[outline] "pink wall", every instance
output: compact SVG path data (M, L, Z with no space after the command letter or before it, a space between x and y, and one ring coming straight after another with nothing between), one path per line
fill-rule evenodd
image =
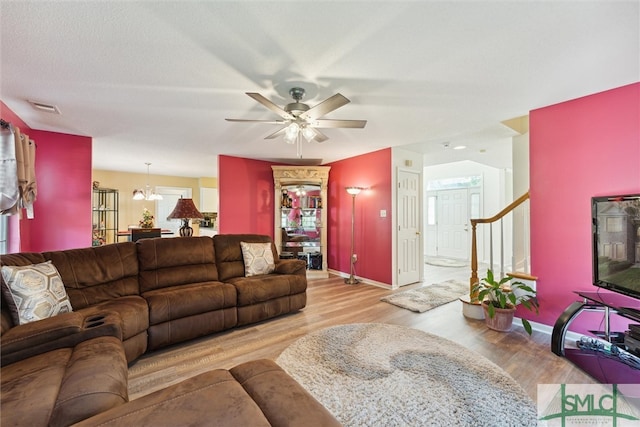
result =
M330 164L328 196L328 268L349 274L351 215L351 197L346 193L345 186L359 186L368 188L358 196L356 202L356 236L355 245L359 260L356 266L358 276L390 285L392 281L391 208L391 149L386 149ZM218 181L220 202L219 213L219 233L255 233L273 236L274 222L274 186L271 165L275 163L228 156L219 156ZM380 209L387 209L387 218L379 218Z
M538 294L541 306L540 316L535 317L524 311L518 314L550 326L570 303L577 300L574 290L597 290L592 285L591 224L590 197L598 195L640 193L640 82L593 95L531 111L530 116L530 177L532 272L539 277Z
M30 129L2 102L2 118L15 124L27 133L36 143L36 174L38 193L34 208L35 219L24 218L20 221L21 235L20 248L14 250L39 252L91 246L91 192L92 138Z
M31 225L31 250L38 252L91 246L92 220L91 214L92 182L92 138L60 133L33 130L30 135L37 143L36 165L38 188L38 197L35 207L35 217Z
M367 188L356 197L355 218L355 252L358 256L356 267L356 276L390 285L392 281L392 235L391 186L392 168L391 149L385 149L329 164L331 168L329 178L328 199L328 268L349 274L350 268L352 198L344 188L351 186ZM387 211L387 218L380 218L379 212L383 209Z
M274 226L274 188L273 175L270 162L220 155L218 161L219 215L218 231L222 234L253 233L273 236Z

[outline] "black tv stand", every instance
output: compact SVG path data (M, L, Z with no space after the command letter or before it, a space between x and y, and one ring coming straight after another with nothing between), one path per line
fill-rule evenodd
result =
M610 315L616 313L635 322L640 322L640 301L624 295L605 292L583 291L575 291L583 300L570 304L557 320L554 326L551 339L551 349L554 354L565 357L601 383L622 384L635 384L640 383L640 358L625 351L624 345L619 342L620 332L611 332ZM600 339L604 346L584 346L577 348L565 348L565 338L569 325L584 311L596 311L604 314L604 331L589 331L594 335L593 340Z

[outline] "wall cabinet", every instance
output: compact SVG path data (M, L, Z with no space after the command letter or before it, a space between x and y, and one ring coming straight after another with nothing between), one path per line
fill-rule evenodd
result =
M200 212L218 213L218 189L214 188L200 187Z
M92 246L99 246L104 244L117 242L119 207L118 189L94 188L92 199Z
M322 166L301 167L291 166L272 166L274 178L275 194L274 206L275 210L274 241L282 258L296 258L305 260L307 264L307 278L328 278L327 257L327 208L326 204L328 179L330 167Z

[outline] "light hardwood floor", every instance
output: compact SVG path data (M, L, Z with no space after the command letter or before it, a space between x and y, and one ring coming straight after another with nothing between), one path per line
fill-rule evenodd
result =
M510 333L502 333L488 330L482 321L466 319L462 314L460 302L456 301L423 313L415 313L378 300L394 291L366 284L346 285L341 277L333 276L327 279L309 281L307 307L299 312L192 341L148 354L134 362L129 368L129 385L130 399L134 399L207 370L218 368L229 368L243 362L259 358L275 359L291 343L309 332L339 324L376 322L402 325L435 334L456 342L479 353L503 368L536 400L537 383L595 383L593 379L566 360L555 355L550 350L550 335L535 331L530 338L516 320ZM443 267L428 267L427 282L402 288L403 290L454 278L468 281L469 270Z

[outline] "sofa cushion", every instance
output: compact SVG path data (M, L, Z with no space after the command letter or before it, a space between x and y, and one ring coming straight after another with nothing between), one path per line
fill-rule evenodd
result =
M269 236L252 234L218 234L213 237L215 251L216 263L218 270L218 280L226 282L233 277L245 277L245 266L240 242L255 243L270 243L272 247L272 253L277 254L275 246Z
M139 277L140 283L140 292L144 293L152 290L187 284L218 281L218 274L216 269L213 242L211 238L204 235L199 237L186 237L143 239L136 242L140 273Z
M307 287L306 277L297 275L271 274L269 275L263 275L247 277L238 277L227 280L237 289L237 303L238 307L256 304L281 297L288 296L305 292Z
M245 277L272 273L275 269L275 263L273 254L270 243L256 243L240 242L245 269Z
M5 296L5 300L8 304L12 315L14 324L23 324L48 318L61 313L71 312L72 308L63 283L58 271L51 262L46 262L24 266L2 266L1 271L3 279L2 290Z
M45 252L44 255L47 260L51 260L58 270L64 283L72 305L75 310L123 296L139 295L138 278L138 266L135 243L131 242L123 242L103 246L50 252Z
M153 325L176 319L236 306L236 291L233 285L219 282L206 282L170 287L146 292L142 295L147 301L149 308L149 323Z
M265 417L260 408L228 371L219 369L204 373L139 398L83 421L76 426L143 426L204 426L208 425L266 427L271 425ZM296 402L290 402L293 407Z

